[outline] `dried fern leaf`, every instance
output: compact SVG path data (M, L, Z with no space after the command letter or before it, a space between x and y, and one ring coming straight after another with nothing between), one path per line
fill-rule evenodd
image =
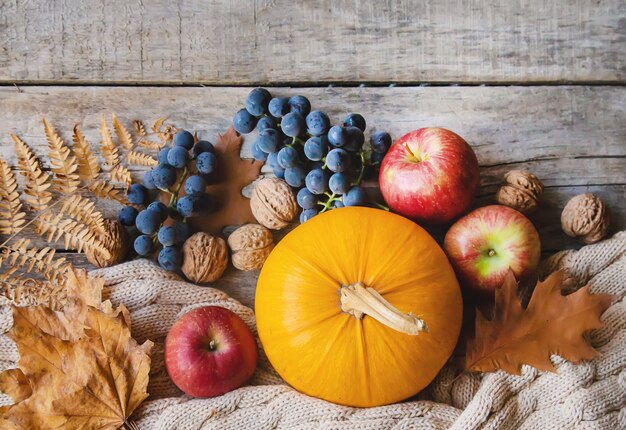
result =
M100 234L105 233L104 219L103 214L96 210L94 202L77 194L71 196L64 201L59 213L67 216L86 225L94 232Z
M128 164L132 165L143 166L147 166L152 167L158 165L158 161L154 158L146 154L141 153L137 151L129 151L126 155L126 160Z
M53 182L53 189L62 194L66 195L74 193L80 184L79 177L77 172L78 166L76 162L76 158L72 153L70 149L61 138L57 132L49 124L44 117L43 119L44 128L49 150L49 156L51 165L51 169L54 175Z
M118 138L118 142L119 142L121 146L127 150L132 150L133 146L134 146L132 137L130 133L118 119L116 115L112 113L112 121L115 132Z
M134 120L133 122L133 126L137 135L143 138L147 136L147 133L144 125L142 121L138 120Z
M111 184L106 181L101 179L91 184L88 188L89 190L95 197L100 198L116 201L127 206L128 202L125 196L117 189Z
M145 139L141 139L138 144L140 147L152 150L160 151L163 148L165 144L163 143L156 142L149 140Z
M106 259L110 258L110 254L105 245L100 241L99 237L96 233L91 231L87 225L78 222L70 218L64 218L62 214L45 213L36 220L35 225L35 232L41 236L46 238L47 242L56 242L63 237L65 249L74 249L80 252L86 250L94 254L99 254L102 258Z
M109 173L111 181L125 184L126 187L129 187L132 183L132 177L130 171L124 166L119 164L113 168Z
M89 182L96 179L100 172L100 168L98 161L91 148L90 144L80 130L80 125L76 124L73 129L73 150L78 162L78 174L80 179L85 182Z
M156 120L151 129L152 129L153 132L156 133L160 132L162 127L164 123L168 118L167 116L163 117L162 117Z
M27 278L22 274L18 274L4 279L0 279L0 285L2 290L2 294L14 304L18 306L26 306L45 305L54 310L60 310L65 300L66 293L65 288L65 276L63 275L57 279L50 281L46 281L38 279Z
M19 232L25 223L26 214L22 210L22 205L19 199L19 194L17 190L17 182L13 173L5 160L0 158L0 234L11 235Z
M102 116L101 121L100 130L102 138L101 145L101 154L104 159L105 163L104 165L105 169L109 171L119 164L120 161L118 148L114 142L110 131L106 123L104 116Z
M159 132L157 135L162 142L166 143L172 140L174 136L177 131L177 128L172 125L169 124L164 127L163 131Z
M22 175L25 176L25 184L23 194L23 199L30 209L36 212L45 209L48 205L52 198L52 193L48 190L51 187L50 176L47 172L42 171L40 162L28 145L17 136L12 134L11 137L15 144L16 152L18 163L18 167Z
M48 279L55 279L62 275L67 267L66 259L62 258L55 259L55 250L49 247L44 248L40 250L36 248L29 248L30 240L26 239L20 239L14 245L5 247L0 254L0 265L8 264L12 270L20 270L24 273L30 273L34 272L43 274Z

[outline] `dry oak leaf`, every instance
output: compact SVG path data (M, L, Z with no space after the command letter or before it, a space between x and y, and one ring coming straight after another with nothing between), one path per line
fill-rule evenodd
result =
M219 135L215 148L217 159L217 173L215 183L208 186L206 191L210 196L214 209L209 216L192 218L191 223L195 230L208 232L214 235L220 235L224 227L234 225L241 225L256 222L250 207L250 199L242 195L242 189L258 178L263 163L249 159L241 159L240 154L243 139L231 126L224 135Z
M502 286L495 293L495 306L493 319L489 322L478 310L476 314L475 337L468 341L465 358L465 370L487 372L500 369L519 376L521 364L526 364L544 371L555 371L549 356L555 354L575 363L592 359L599 354L584 338L584 332L602 327L601 315L610 306L613 296L605 294L590 294L586 286L567 296L562 296L563 271L557 271L544 280L537 283L527 308L523 309L517 294L517 284L513 273L509 272Z
M131 414L147 396L148 375L150 364L149 353L153 344L149 341L140 346L131 336L128 314L123 305L114 312L109 303L100 304L101 310L92 306L100 301L98 292L90 289L90 282L98 284L98 280L89 279L85 273L76 271L74 285L67 293L73 296L61 312L55 312L44 306L13 307L14 325L8 336L15 341L20 355L19 372L13 369L9 375L0 374L0 386L4 392L14 397L15 404L1 408L0 424L11 423L9 428L30 429L117 429L124 425ZM76 305L81 311L76 314ZM77 330L81 325L85 329Z

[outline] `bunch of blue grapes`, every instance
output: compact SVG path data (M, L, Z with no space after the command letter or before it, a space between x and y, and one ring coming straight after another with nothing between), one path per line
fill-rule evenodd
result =
M133 184L128 188L127 197L130 205L123 207L118 214L118 219L134 233L134 250L140 256L148 257L156 255L159 265L167 270L176 271L181 267L182 259L181 246L193 232L188 221L191 217L208 212L211 208L210 199L206 191L206 186L214 181L216 166L216 156L213 144L205 140L196 141L193 135L185 130L180 130L174 136L172 146L163 148L158 155L158 165L144 174L142 184ZM158 197L163 193L169 196L169 204L164 204ZM186 194L178 197L183 188Z
M369 148L365 148L366 119L358 113L350 113L340 124L332 125L327 114L318 110L311 110L311 104L305 96L297 95L289 98L273 97L266 88L254 88L245 99L245 108L238 111L233 118L234 129L243 135L258 129L258 137L252 145L253 158L266 162L272 169L276 177L283 179L297 191L297 201L302 210L300 217L301 224L322 212L345 206L365 206L371 204L367 193L361 184L364 177L370 175L380 164L392 142L391 136L387 132L378 131L370 135Z

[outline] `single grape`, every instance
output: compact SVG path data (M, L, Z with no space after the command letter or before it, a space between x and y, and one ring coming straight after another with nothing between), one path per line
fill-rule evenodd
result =
M315 169L310 171L307 175L305 179L306 188L312 193L318 195L322 194L328 190L328 175L324 170L320 169Z
M284 169L278 165L272 168L274 175L279 179L285 179L285 169Z
M186 195L179 199L176 206L177 210L183 217L187 218L192 216L199 212L200 206L200 198L196 195L192 196Z
M154 170L150 170L146 172L145 171L142 182L145 187L150 190L156 189L156 185L154 184L153 175L152 177L153 171Z
M335 194L343 194L347 192L350 188L351 184L351 180L348 174L344 172L337 172L332 175L329 180L329 187L331 192Z
M370 136L370 144L373 152L385 154L391 146L392 141L391 137L388 132L382 131L377 131Z
M329 130L330 126L330 122L328 116L324 112L318 111L312 111L306 116L306 120L307 128L308 133L314 136L319 136L325 134Z
M362 187L358 186L353 186L355 187L350 188L347 193L343 195L343 204L346 206L365 206L368 202L368 197L365 191Z
M156 187L162 190L168 190L175 183L177 178L177 174L175 168L167 164L160 164L154 168L152 176L153 176L153 180Z
M158 262L161 267L166 270L170 271L174 271L180 268L182 258L181 253L177 248L170 246L168 247L164 247L159 253L158 258Z
M277 129L277 124L275 120L273 118L269 117L263 117L258 121L257 126L257 130L260 132L268 128L275 129Z
M278 153L276 152L271 152L273 153L269 153L267 157L267 164L272 168L277 167L275 166L280 166L278 162Z
M182 222L177 222L174 226L177 231L176 235L177 239L177 243L181 244L185 242L186 239L190 237L192 233L192 229L190 224Z
M255 127L257 122L257 118L249 113L246 109L240 109L235 115L233 119L233 126L238 133L243 134L247 134L251 132Z
M132 204L139 205L143 205L147 202L148 198L148 189L144 186L140 184L133 184L128 188L127 195L128 201Z
M280 118L289 113L291 108L289 104L289 98L272 98L269 103L268 108L270 115L276 118Z
M300 95L296 95L289 98L290 111L293 113L297 113L303 117L303 118L307 116L311 110L311 105L309 101L306 97Z
M334 200L333 205L334 208L340 208L344 207L344 203L341 200L337 199L338 200Z
M362 147L364 143L365 139L363 132L359 128L355 127L347 127L346 129L348 138L347 143L344 147L347 151L354 152L358 152Z
M168 161L168 164L176 168L184 168L189 160L189 152L185 147L181 146L173 146L169 152L167 157Z
M343 123L345 127L355 127L359 128L362 132L364 132L366 128L366 121L363 116L357 113L350 113L346 118Z
M318 197L312 193L306 188L303 188L298 191L297 196L297 202L300 207L304 209L309 209L316 208L318 201Z
M310 160L314 161L318 161L322 159L326 154L327 149L326 140L321 137L311 137L305 142L304 149L304 153L306 157Z
M305 122L303 116L296 112L291 112L284 116L281 122L281 128L284 134L290 137L296 137L303 133L306 127Z
M118 219L123 225L128 226L134 226L136 218L138 214L138 210L132 206L124 206L118 213Z
M260 132L259 136L255 142L258 145L259 149L266 153L276 152L278 149L280 141L280 137L278 131L274 129L267 128Z
M267 111L268 105L272 97L269 91L263 88L254 88L248 95L245 100L245 107L248 112L252 115L257 116L261 116Z
M133 246L135 251L138 255L143 256L147 256L151 254L154 250L154 243L152 237L145 235L139 235L135 240Z
M281 148L278 153L277 158L278 163L281 167L286 168L294 167L298 165L300 160L299 161L298 153L293 147L288 146Z
M176 228L172 226L164 226L159 229L157 237L159 242L164 246L172 246L177 243L178 239L177 238L177 234L178 232Z
M192 150L192 154L195 158L196 157L200 154L206 152L214 153L215 151L214 145L210 142L205 140L200 140L193 146Z
M335 148L328 152L326 159L326 164L329 169L334 172L343 172L349 167L350 163L350 154L343 149L339 148Z
M165 221L168 217L169 211L167 206L161 202L156 201L151 203L147 206L147 210L155 212L159 215L159 220L161 223Z
M187 178L185 182L184 187L185 193L189 195L193 195L200 194L204 192L207 185L203 177L196 175L192 175Z
M319 214L319 209L315 208L312 208L308 209L304 209L300 215L300 222L301 224L309 220L315 216Z
M174 146L178 146L182 147L187 151L191 150L194 144L194 136L188 131L184 130L180 130L174 135L173 142Z
M207 175L212 173L215 169L216 157L213 153L209 152L206 152L199 154L196 160L196 167L199 172Z
M260 149L258 144L259 143L255 141L252 146L252 147L251 151L254 159L258 161L266 161L268 157L268 154Z
M331 145L335 147L343 147L348 141L348 134L345 128L336 125L331 127L328 133L328 140Z
M151 235L157 232L161 223L159 214L157 212L145 209L138 213L135 223L137 228L141 233Z
M299 166L295 167L287 168L284 172L284 178L287 183L291 186L297 188L304 186L305 178L306 174L303 168Z
M171 148L169 147L165 147L160 150L158 154L158 160L159 164L168 164L167 158L168 156L168 154Z

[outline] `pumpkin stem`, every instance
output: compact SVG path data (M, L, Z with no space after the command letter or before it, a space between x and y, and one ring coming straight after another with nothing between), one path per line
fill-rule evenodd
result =
M341 310L352 315L358 319L362 319L364 315L368 315L383 324L397 331L411 335L417 335L421 332L428 332L428 328L423 320L409 313L405 315L386 300L375 290L360 283L340 287L340 294Z

